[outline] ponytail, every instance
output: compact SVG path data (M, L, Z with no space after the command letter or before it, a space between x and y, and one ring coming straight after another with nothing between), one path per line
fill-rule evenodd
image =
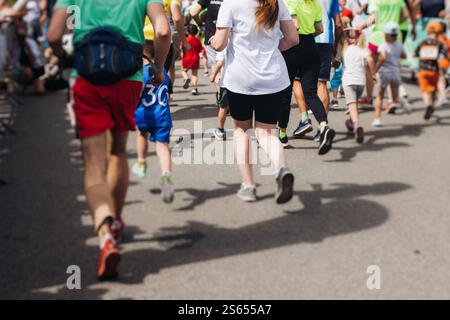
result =
M259 4L258 8L256 10L256 27L257 31L261 26L267 29L270 29L274 27L278 19L279 11L279 7L278 0L258 0Z

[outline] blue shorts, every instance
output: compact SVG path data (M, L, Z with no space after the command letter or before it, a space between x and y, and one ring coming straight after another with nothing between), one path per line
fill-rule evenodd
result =
M148 139L149 141L154 142L159 142L170 143L170 139L171 127L161 127L143 128L138 128L141 133L147 133L149 134Z
M138 107L135 113L135 122L138 129L141 133L149 133L149 141L156 142L156 141L170 143L170 135L172 127L172 123L170 113L163 114L156 117L152 110L141 107Z

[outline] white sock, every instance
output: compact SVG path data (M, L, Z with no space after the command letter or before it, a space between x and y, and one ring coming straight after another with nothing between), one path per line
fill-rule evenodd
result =
M109 232L100 237L100 249L103 249L106 244L107 241L110 240L111 240L112 243L115 244L115 241L111 233Z

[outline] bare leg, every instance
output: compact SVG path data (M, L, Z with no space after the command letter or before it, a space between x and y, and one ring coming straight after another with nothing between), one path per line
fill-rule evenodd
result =
M94 137L84 138L82 141L82 146L85 170L84 177L84 188L88 203L93 214L96 229L100 237L109 231L109 225L103 223L109 218L114 220L115 214L113 207L113 200L110 188L107 182L107 175L106 171L107 163L107 141L106 134L102 134Z
M219 108L218 117L218 128L223 129L224 129L225 124L228 111L228 107L224 108Z
M108 161L107 176L107 181L110 188L113 199L113 207L116 218L119 219L121 216L125 201L129 180L129 171L127 159L126 148L128 133L129 132L111 133L112 140L110 146L110 153Z
M252 165L250 163L250 153L249 138L247 132L252 126L252 120L242 121L234 120L234 145L235 155L238 166L242 179L243 184L250 185L254 184L252 169Z
M382 113L382 105L384 97L385 92L385 88L383 88L380 86L378 86L376 99L375 104L375 118L377 119L381 119Z
M145 163L148 151L148 143L147 136L149 135L142 133L141 133L137 135L137 150L138 162L141 163Z
M348 106L350 114L350 118L351 118L353 124L358 124L359 122L359 116L357 103L350 103Z
M306 112L307 112L307 105L304 96L302 88L301 82L297 81L294 81L293 88L294 95L298 106L301 113Z
M275 125L267 124L256 122L256 127L255 131L256 137L260 145L268 156L274 165L277 173L279 169L286 166L286 161L285 154L283 146L280 141L273 133L275 130Z
M330 112L329 111L330 105L330 99L328 90L327 86L327 82L323 81L319 81L318 84L318 92L317 90L318 95L324 106L326 113Z
M196 88L198 83L198 69L192 69L191 81L194 88Z
M171 154L169 146L169 144L164 142L156 142L156 151L160 164L161 173L170 172L168 173L172 172L172 165Z

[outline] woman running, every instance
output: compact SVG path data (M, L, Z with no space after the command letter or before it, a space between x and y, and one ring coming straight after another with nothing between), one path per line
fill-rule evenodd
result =
M286 203L292 198L294 178L293 174L286 166L285 154L281 143L274 134L278 118L283 92L290 85L286 65L280 52L288 49L298 44L298 39L295 28L288 10L283 0L252 0L246 1L224 0L220 9L217 22L217 30L215 34L210 40L210 45L217 51L221 51L227 48L227 56L224 69L223 82L229 93L229 103L230 113L234 121L234 139L235 153L242 178L242 185L237 195L242 200L248 202L256 201L256 186L253 178L249 152L249 137L247 131L253 127L253 116L255 116L255 133L259 144L268 155L277 171L276 178L278 186L275 197L277 203Z

